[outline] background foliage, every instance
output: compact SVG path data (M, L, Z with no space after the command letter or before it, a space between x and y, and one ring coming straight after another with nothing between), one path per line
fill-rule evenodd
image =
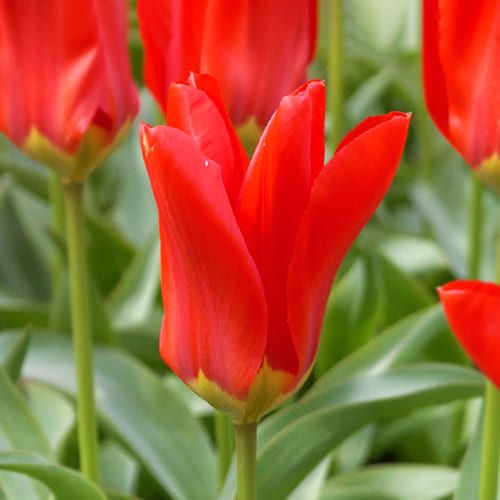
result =
M414 112L409 141L396 181L368 227L364 230L346 260L330 297L317 364L309 381L297 397L298 403L275 412L260 426L258 459L260 499L356 500L471 500L477 490L478 426L483 379L467 361L447 327L436 296L435 286L466 274L468 175L461 159L433 128L423 102L420 72L420 6L418 0L351 0L344 2L345 82L345 132L366 116L395 109ZM69 332L67 277L53 294L50 288L54 251L65 262L65 242L51 228L48 172L0 138L0 471L0 500L48 499L51 491L59 499L169 499L231 499L235 493L234 464L221 490L217 484L212 409L182 386L160 361L156 347L162 312L159 291L158 247L155 209L139 150L137 125L141 119L156 124L162 120L148 92L141 90L141 114L125 142L90 179L86 202L92 288L92 318L96 347L96 394L100 423L100 463L103 491L90 484L77 473L73 364ZM493 278L493 196L487 192L481 278ZM323 15L320 42L310 76L326 78L326 19ZM137 82L141 83L141 47L133 12L130 50Z

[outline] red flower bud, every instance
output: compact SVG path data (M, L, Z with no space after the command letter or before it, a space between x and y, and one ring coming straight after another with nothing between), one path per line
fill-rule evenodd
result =
M485 375L489 379L500 389L500 286L492 283L486 283L478 281L454 281L439 288L438 290L445 314L453 332L464 349Z
M347 135L328 164L323 166L325 98L323 82L312 80L284 98L266 127L252 159L248 162L221 102L215 80L205 74L190 77L190 82L173 84L170 89L167 114L168 126L151 127L143 125L141 132L143 154L158 208L162 259L162 291L165 311L160 343L162 357L179 377L217 408L230 414L236 422L255 421L299 387L311 369L316 353L326 303L334 276L345 254L362 227L366 224L390 185L403 150L410 118L408 114L396 113L370 118L362 123Z
M212 74L219 83L224 102L234 123L238 125L254 115L261 126L265 124L278 105L281 98L306 80L306 69L313 56L316 42L317 0L240 0L236 1L210 0L138 0L137 10L140 29L145 48L145 81L165 112L168 89L172 82L186 79L191 71Z
M121 0L26 0L20 1L0 0L0 131L35 158L57 170L64 180L81 180L98 164L120 136L124 134L126 127L138 110L138 95L131 78L126 39L125 1Z
M424 0L423 21L423 65L425 94L428 109L438 128L482 179L496 189L500 191L500 71L500 3L496 0Z

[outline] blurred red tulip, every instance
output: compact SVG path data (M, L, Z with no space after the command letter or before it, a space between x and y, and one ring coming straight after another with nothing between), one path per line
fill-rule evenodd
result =
M81 180L111 149L118 138L123 134L138 108L138 96L130 74L126 35L126 6L124 0L26 0L20 1L0 0L0 130L16 144L38 160L55 168L64 180Z
M500 191L500 2L493 0L424 0L423 17L423 65L425 93L428 108L436 125L482 179Z
M454 281L438 289L440 298L443 305L444 311L452 330L466 352L482 371L499 389L500 386L500 286L492 283L486 283L478 281Z
M206 73L215 76L220 86L224 102L234 124L240 124L253 115L261 125L265 124L278 105L281 98L306 80L306 71L315 51L317 14L317 0L241 0L235 1L216 0L138 0L137 7L139 25L145 48L145 81L165 112L168 88L172 82L186 79L191 71Z
M158 207L162 260L162 290L165 310L160 343L162 357L179 377L217 408L231 415L235 421L254 421L293 392L307 376L315 357L326 303L334 276L346 252L383 197L394 175L403 150L410 117L400 112L366 119L346 136L328 165L324 167L324 83L317 81L309 82L284 98L268 124L249 164L226 113L214 79L206 75L192 75L188 84L178 83L170 87L167 115L168 126L151 127L143 125L141 135L143 154Z

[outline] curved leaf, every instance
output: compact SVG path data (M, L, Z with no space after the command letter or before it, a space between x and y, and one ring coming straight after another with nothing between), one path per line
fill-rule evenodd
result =
M0 454L0 469L20 473L26 475L43 483L50 489L55 496L57 500L65 500L69 499L80 500L107 500L104 494L92 483L86 479L80 474L73 470L50 462L42 456L33 453L25 452L5 452Z
M296 404L279 411L261 424L258 437L258 490L263 498L284 499L319 462L348 436L367 424L383 418L399 416L421 407L440 404L479 395L483 388L484 380L475 370L449 365L426 364L398 368L381 374L366 374L333 384L309 394ZM235 478L232 474L225 487L223 498L232 498L234 489L230 483Z
M350 473L342 474L328 481L321 495L320 500L336 500L343 497L342 493L347 494L351 492L352 498L377 498L381 497L396 500L435 500L450 496L455 489L458 478L456 469L440 466L403 465L374 466ZM360 491L370 492L369 497L353 495Z
M170 391L155 374L133 358L115 349L100 348L95 350L95 384L97 409L101 418L133 452L149 470L161 486L176 499L205 500L215 497L215 460L207 438L201 426L177 397L174 391ZM64 337L40 334L32 337L32 343L23 370L23 376L46 382L74 395L75 391L73 356L70 342Z

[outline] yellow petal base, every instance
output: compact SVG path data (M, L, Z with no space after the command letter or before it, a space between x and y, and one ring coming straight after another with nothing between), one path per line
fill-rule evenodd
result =
M495 152L491 157L483 161L482 163L475 171L481 180L490 186L496 191L500 193L500 156Z
M64 151L55 145L36 128L31 128L29 133L21 147L32 157L38 161L54 169L65 183L83 181L92 170L97 167L125 136L129 128L131 121L128 119L118 132L112 143L106 145L106 141L109 140L107 133L99 127L91 126L84 135L76 152L72 154Z
M293 374L278 370L273 370L265 361L250 388L248 396L245 400L239 400L232 395L220 388L218 384L206 377L204 373L200 371L198 377L188 382L189 386L201 397L210 403L213 407L229 416L237 424L256 422L265 414L280 404L292 394L299 386L294 386L292 390L287 392L294 378Z

